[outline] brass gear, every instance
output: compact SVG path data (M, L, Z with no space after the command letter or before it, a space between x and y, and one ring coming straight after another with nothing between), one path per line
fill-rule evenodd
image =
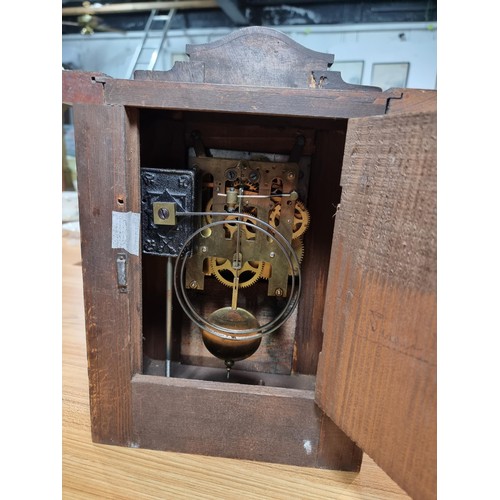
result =
M297 200L295 203L294 217L292 231L292 239L297 239L303 236L307 229L309 225L310 220L310 216L308 211L303 202ZM278 228L281 211L281 203L276 203L276 204L270 213L269 222L273 227Z
M213 202L213 198L210 198L205 208L205 212L212 212ZM207 214L206 216L205 214L205 220L207 224L209 224L213 222L213 217L211 214Z
M293 239L292 242L292 247L294 250L296 254L299 266L302 263L304 255L304 245L303 240L300 236L299 238ZM297 275L299 270L295 270L295 275ZM290 269L289 271L289 275L291 275Z
M215 278L223 284L229 287L233 287L233 281L236 274L229 259L214 257L210 257L210 273L215 276ZM257 282L261 275L264 264L262 261L245 261L242 266L239 272L239 288L245 288L250 286Z
M255 239L256 231L248 225L240 224L241 228L247 240ZM229 222L226 224L224 224L224 228L230 236L232 238L237 228L238 224L232 224ZM213 202L213 197L207 203L205 208L205 212L212 212ZM205 219L206 223L209 224L213 222L213 216L210 214L206 214ZM229 214L228 215L225 220L229 221L236 220L237 216ZM247 212L250 215L256 216L256 210L254 209ZM242 220L253 224L253 220L243 217Z
M243 194L245 195L249 195L253 194L258 193L258 184L259 183L247 181L249 182L245 183Z
M292 247L296 254L299 265L300 265L303 259L304 255L304 244L302 238L299 238L292 240ZM271 275L271 264L268 262L263 262L263 268L260 276L264 279L269 279ZM290 268L287 274L291 275ZM294 273L297 274L297 272Z
M239 224L240 227L244 235L247 240L251 240L256 238L256 229L249 225L243 224ZM226 224L224 224L224 228L228 231L232 238L238 227L238 224L229 222ZM254 225L254 221L246 217L242 217L241 220L250 224ZM237 220L239 218L235 215L230 215L225 219L229 221ZM257 216L256 210L251 210L247 212L250 215Z

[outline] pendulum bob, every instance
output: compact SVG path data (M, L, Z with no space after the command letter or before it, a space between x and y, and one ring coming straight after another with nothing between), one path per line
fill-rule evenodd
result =
M259 329L259 324L256 318L249 312L243 308L239 308L224 307L211 313L207 321L215 331L219 327L231 330L230 334L224 330L220 330L220 334L225 336L223 338L202 328L202 337L204 344L210 353L216 357L224 361L228 369L232 367L235 361L243 360L255 353L261 342L261 337L255 338L255 332ZM254 332L248 333L238 333L254 329Z

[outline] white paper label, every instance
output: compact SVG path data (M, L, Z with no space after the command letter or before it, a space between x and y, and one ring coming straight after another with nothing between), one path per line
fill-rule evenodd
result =
M138 256L140 247L139 243L140 229L140 213L128 212L120 212L112 211L112 248L124 249L131 254Z

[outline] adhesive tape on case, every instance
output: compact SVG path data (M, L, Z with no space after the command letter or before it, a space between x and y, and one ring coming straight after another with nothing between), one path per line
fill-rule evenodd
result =
M140 248L140 213L130 212L120 212L112 211L112 248L123 249L129 253L138 256Z

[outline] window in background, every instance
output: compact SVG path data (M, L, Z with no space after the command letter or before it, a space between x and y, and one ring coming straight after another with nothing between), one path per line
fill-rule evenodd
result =
M341 62L336 62L331 66L330 70L335 71L339 71L343 80L347 83L354 84L361 84L362 77L364 64L364 61L339 61Z
M409 69L409 63L377 63L372 65L371 85L383 88L381 90L386 90L392 87L406 87Z

